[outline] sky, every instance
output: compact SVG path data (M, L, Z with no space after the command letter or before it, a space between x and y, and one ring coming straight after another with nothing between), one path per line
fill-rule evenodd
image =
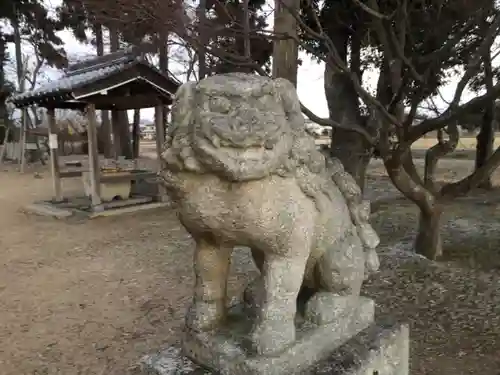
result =
M324 65L312 61L305 53L301 53L300 57L303 61L302 67L299 67L298 82L298 94L303 104L319 116L324 117L328 117L328 111L325 98L323 84L323 77ZM72 35L70 31L62 31L59 34L64 43L67 54L71 57L94 55L96 54L95 49L90 45L79 43ZM48 67L44 69L42 81L53 80L57 79L63 73ZM152 120L154 116L154 109L149 108L141 111L141 118L146 118ZM181 65L170 60L169 69L174 72L183 70ZM15 56L14 45L9 43L9 52L10 56ZM29 47L25 46L25 54L29 54Z
M306 54L301 52L299 57L302 61L302 65L299 68L297 89L298 95L302 103L320 117L328 117L328 111L324 91L323 82L324 64L314 61ZM84 56L95 55L95 50L91 45L79 43L72 35L70 31L60 31L59 35L63 41L67 53L70 58L76 58ZM441 89L441 96L448 102L453 96L458 79L452 79L450 83ZM45 68L42 76L40 80L43 85L43 81L58 79L62 72L49 68ZM376 82L378 77L376 73L365 73L365 77L368 87L372 88L376 87ZM150 109L141 110L141 118L152 120L154 117L154 109ZM169 62L169 69L174 72L183 70L179 64L171 60ZM45 0L51 9L60 4L60 0ZM473 95L470 91L466 91L463 96L462 101L469 100ZM8 46L10 56L15 56L13 43ZM437 98L436 100L439 107L444 108L445 104L441 98ZM30 51L27 45L24 52L28 56ZM272 15L269 21L272 28ZM177 77L182 81L182 77Z

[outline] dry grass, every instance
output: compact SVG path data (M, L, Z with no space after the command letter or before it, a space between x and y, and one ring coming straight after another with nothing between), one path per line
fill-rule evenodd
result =
M166 210L144 212L126 216L102 218L76 224L23 214L19 209L22 205L52 195L48 170L39 170L43 178L34 178L32 171L23 175L8 168L0 173L0 249L2 256L0 267L0 340L0 375L98 374L121 375L143 354L162 346L177 342L192 284L192 241L177 221L173 212ZM403 261L390 251L406 245L415 228L416 209L404 199L380 206L374 222L382 237L384 269L366 288L366 293L376 297L380 319L390 315L412 324L412 374L425 375L493 374L499 369L500 335L498 274L500 253L494 249L500 240L496 205L481 204L485 200L499 202L500 197L494 193L460 201L450 206L443 221L446 226L444 232L448 257L444 264L431 264L409 258ZM237 251L233 264L232 293L236 293L245 281L250 262L248 254ZM371 167L370 185L373 195L394 194L378 162ZM456 179L471 170L471 162L447 160L442 163L439 173L445 179ZM80 189L79 181L69 180L63 185L66 192Z
M462 150L474 150L477 142L475 136L464 136L466 135L460 137L459 143L457 147L457 151ZM427 149L432 146L436 143L436 137L429 136L420 139L412 145L414 149ZM494 146L495 148L500 146L500 137L497 133L495 140Z
M457 147L454 152L446 156L446 158L463 159L468 159L473 160L475 157L475 150L477 142L475 137L471 136L461 136ZM422 158L424 155L426 150L433 146L436 142L436 138L429 135L428 137L420 139L412 145L413 156ZM496 135L494 143L494 147L496 148L500 147L500 136Z
M490 192L476 191L447 205L442 220L442 230L445 257L440 263L432 262L410 255L411 248L417 225L418 210L415 205L401 197L384 177L381 164L377 162L372 165L371 189L393 197L379 204L372 220L382 239L380 250L383 262L381 272L365 286L365 292L377 301L378 319L395 318L409 322L411 330L411 356L412 374L422 375L433 374L457 375L474 374L497 374L500 367L500 274L500 213L498 206L500 199L500 191L496 190ZM470 160L441 160L438 175L442 182L454 181L467 175L474 166ZM498 186L500 182L500 172L493 175L493 182ZM422 162L417 160L417 167L422 168Z

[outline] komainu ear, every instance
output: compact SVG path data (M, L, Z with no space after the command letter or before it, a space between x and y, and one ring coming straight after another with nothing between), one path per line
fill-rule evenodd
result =
M302 114L300 103L296 90L292 83L286 79L282 78L278 78L273 81L275 86L275 88L281 99L284 110L287 116L291 126L293 130L304 130L304 118Z
M193 106L195 88L197 84L196 82L187 82L180 86L176 93L174 98L174 102L172 108L172 128L183 127L187 127L190 122L190 117L192 112Z

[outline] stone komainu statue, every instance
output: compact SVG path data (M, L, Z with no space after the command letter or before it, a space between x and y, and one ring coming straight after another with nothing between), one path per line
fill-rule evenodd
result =
M314 292L325 291L340 297L359 295L364 276L379 267L375 249L380 240L369 223L369 204L363 200L358 186L339 161L327 159L316 148L313 138L305 132L304 122L295 88L286 80L235 73L210 77L198 83L188 82L178 90L172 113L172 123L162 156L164 164L162 176L171 195L178 204L180 220L196 241L195 262L196 281L193 301L186 322L188 330L202 331L214 328L224 320L226 311L226 287L232 249L237 245L250 247L262 276L247 288L246 296L257 308L256 320L250 337L254 349L261 354L269 354L283 348L295 340L294 320L297 309L296 301L300 289L306 287Z

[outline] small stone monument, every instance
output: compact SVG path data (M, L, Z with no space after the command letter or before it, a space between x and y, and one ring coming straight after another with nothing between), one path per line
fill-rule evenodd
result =
M202 367L223 375L275 375L306 374L325 361L346 363L338 355L353 339L368 335L361 343L370 344L350 370L328 373L351 374L406 375L408 370L406 327L386 328L373 333L374 305L372 300L359 296L363 280L379 266L376 251L379 239L369 223L369 203L363 200L358 186L339 161L325 158L306 131L295 87L286 80L235 73L209 77L198 83L188 82L178 90L172 113L172 124L162 157L165 164L161 174L172 198L177 202L181 222L196 241L194 267L196 278L192 303L187 315L182 347L183 354ZM261 275L248 285L239 304L229 306L226 293L231 254L236 246L249 247ZM154 366L162 361L161 356L148 359L149 373L166 374ZM387 349L377 348L385 337ZM391 359L380 359L389 354Z

